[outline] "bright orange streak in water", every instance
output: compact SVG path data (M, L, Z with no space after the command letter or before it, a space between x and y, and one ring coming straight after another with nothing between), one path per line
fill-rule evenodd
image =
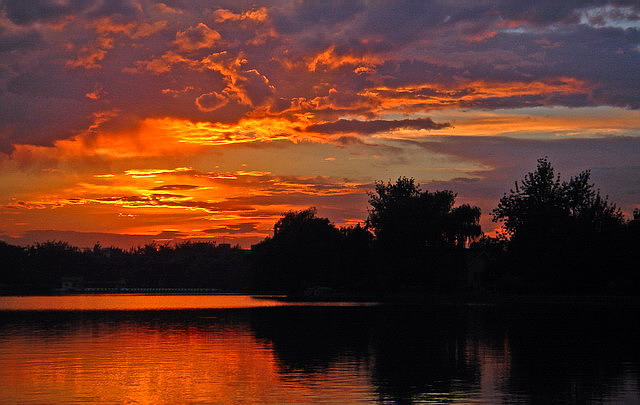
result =
M115 294L77 295L58 296L0 297L0 310L163 310L196 309L250 308L288 305L287 303L273 300L257 299L250 296L237 295L165 295Z
M335 403L364 403L373 399L364 371L329 370L320 382L316 376L283 380L278 373L278 365L270 344L257 340L245 325L222 324L202 319L199 325L179 323L160 328L156 325L136 322L115 325L107 322L69 325L64 330L38 331L34 335L24 334L6 335L0 332L0 403L18 403L27 400L34 403L117 403L155 404L212 403L236 404L247 403L311 403L331 401ZM361 379L364 390L340 389L334 383ZM188 312L185 317L196 317Z
M221 295L139 294L89 294L85 295L39 296L0 296L0 311L45 311L49 310L58 311L72 310L77 311L89 310L93 311L126 310L133 311L148 310L218 309L253 308L284 306L356 306L371 305L375 303L328 302L291 303L268 298L273 296L258 298L246 295Z

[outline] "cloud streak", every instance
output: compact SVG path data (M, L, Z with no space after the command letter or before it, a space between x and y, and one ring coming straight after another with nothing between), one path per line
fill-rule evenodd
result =
M428 118L421 118L419 119L389 120L372 120L366 121L341 119L337 121L321 124L315 124L306 128L307 131L330 134L350 133L371 134L402 129L425 130L431 130L447 128L451 126L449 123L437 123Z

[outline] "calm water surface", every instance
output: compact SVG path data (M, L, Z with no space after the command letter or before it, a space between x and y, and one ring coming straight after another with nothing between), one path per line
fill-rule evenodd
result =
M520 305L498 306L451 305L410 306L406 305L289 305L277 301L238 296L110 296L0 297L0 395L0 404L16 403L249 404L314 403L355 404L359 403L598 404L640 404L640 310L636 307L592 305Z
M0 296L0 310L11 311L84 311L88 310L97 311L128 310L132 311L151 310L219 309L268 307L292 305L285 302L272 299L268 296L224 295L138 294L82 294L80 295L48 296ZM300 305L328 305L324 303L316 303L314 304L297 304ZM340 305L349 305L347 302Z

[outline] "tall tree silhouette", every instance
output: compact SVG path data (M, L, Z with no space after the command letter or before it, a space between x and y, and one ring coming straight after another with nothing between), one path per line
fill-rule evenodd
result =
M337 275L337 256L339 249L341 237L340 231L326 218L317 217L315 207L304 210L287 212L274 224L274 233L272 238L268 238L254 247L254 252L257 271L257 281L259 286L276 289L283 289L294 292L312 285L329 285L334 286L339 283L336 279Z
M340 227L341 239L341 247L339 255L339 264L342 281L343 286L353 291L365 291L370 292L376 288L376 280L373 268L373 259L372 255L374 238L371 232L359 223L355 226L345 227Z
M525 175L523 180L515 183L515 187L502 197L493 213L494 221L503 222L505 230L511 237L509 247L514 263L512 267L521 270L531 289L550 291L583 291L596 288L606 281L605 274L598 268L607 265L604 260L616 250L624 221L621 211L604 197L600 193L590 181L590 171L584 171L566 181L562 181L547 158L540 158L536 170Z
M554 234L562 231L564 227L571 224L589 227L593 230L602 230L612 226L617 226L623 224L623 216L619 209L613 204L609 203L606 197L602 197L600 193L590 181L590 171L586 170L573 177L567 182L561 182L560 175L556 175L554 169L547 158L540 158L535 172L529 172L519 184L516 180L515 188L501 198L497 208L493 210L493 219L504 223L505 230L515 239L532 237L537 238L542 234L548 235L550 231Z
M454 208L456 194L448 190L431 192L427 191L422 191L413 178L400 177L395 183L389 183L378 182L375 186L375 192L369 194L370 209L367 223L380 241L392 241L397 244L425 247L435 247L450 244L463 244L470 239L481 235L481 229L479 225L480 209L466 204Z
M413 285L429 285L434 288L437 284L455 284L455 270L458 265L455 255L450 252L455 246L464 246L465 242L482 234L479 224L480 208L467 205L454 208L455 194L448 190L431 192L421 190L413 178L399 177L395 183L378 182L375 186L375 191L369 195L370 208L367 224L373 231L376 237L376 249L380 265L380 275L384 283L398 287Z

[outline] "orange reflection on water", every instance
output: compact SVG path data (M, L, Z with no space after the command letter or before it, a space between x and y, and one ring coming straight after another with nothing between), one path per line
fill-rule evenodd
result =
M21 310L37 311L42 310L164 310L245 308L268 307L290 305L284 302L263 298L256 298L246 295L202 295L132 294L90 294L85 295L39 296L26 296L22 297L10 296L0 296L0 310L8 310L12 311Z
M342 403L363 402L362 393L336 389L329 392L314 389L314 384L280 380L274 355L269 344L258 342L249 331L239 327L232 330L217 331L214 327L208 330L178 329L159 330L131 325L105 331L101 328L82 328L64 336L20 336L0 340L0 398L2 403L34 402L39 403L66 403L75 402L98 403L176 404L183 403L289 403L314 402L323 398L317 396L328 395Z
M314 377L284 381L278 373L277 362L270 344L256 339L245 325L208 322L196 323L183 322L161 326L142 322L70 324L64 326L63 330L8 334L0 332L0 403L125 403L148 404L209 403L307 403L330 400L339 403L351 403L364 402L370 399L366 376L361 376L364 390L342 389L330 381L349 381L354 375L341 370L330 371L319 381L314 382ZM193 313L185 313L185 318L197 316Z

